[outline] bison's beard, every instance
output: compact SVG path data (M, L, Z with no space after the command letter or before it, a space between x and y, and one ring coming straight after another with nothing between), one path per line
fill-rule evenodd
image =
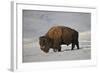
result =
M41 48L42 51L46 53L50 52L49 51L49 48Z

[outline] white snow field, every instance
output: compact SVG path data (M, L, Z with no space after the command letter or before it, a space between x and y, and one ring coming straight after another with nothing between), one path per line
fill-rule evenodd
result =
M80 48L78 51L77 48L76 45L74 49L76 50L71 50L71 45L67 46L66 45L62 45L62 51L60 52L54 52L52 51L54 50L50 49L49 53L45 53L41 50L39 46L38 41L34 42L36 41L32 42L34 41L27 39L29 40L24 40L23 49L23 61L24 63L29 62L41 62L45 61L43 62L48 61L62 61L66 60L64 61L71 60L84 60L91 59L91 46L90 41L86 41L80 42Z

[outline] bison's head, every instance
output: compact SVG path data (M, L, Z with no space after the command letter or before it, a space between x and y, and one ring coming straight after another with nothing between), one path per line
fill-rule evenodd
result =
M39 39L40 49L46 53L50 52L49 51L50 45L49 37L48 39L46 36L41 36Z

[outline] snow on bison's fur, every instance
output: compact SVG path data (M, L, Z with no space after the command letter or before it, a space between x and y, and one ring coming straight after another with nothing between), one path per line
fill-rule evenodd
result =
M61 50L61 45L65 44L66 45L72 44L72 49L71 47L72 51L76 44L78 50L79 48L78 34L78 32L77 31L68 27L62 26L55 26L51 28L45 35L40 37L39 39L40 49L46 53L48 53L50 48L52 48L54 52L58 51L59 53Z

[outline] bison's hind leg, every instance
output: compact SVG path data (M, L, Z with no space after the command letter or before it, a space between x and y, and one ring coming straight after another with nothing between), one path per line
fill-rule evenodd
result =
M72 49L70 50L74 50L75 44L76 43L72 43Z
M77 49L79 49L79 42L76 43Z
M75 44L78 50L79 48L79 43L78 42L76 43L72 43L72 49L70 50L74 50Z

